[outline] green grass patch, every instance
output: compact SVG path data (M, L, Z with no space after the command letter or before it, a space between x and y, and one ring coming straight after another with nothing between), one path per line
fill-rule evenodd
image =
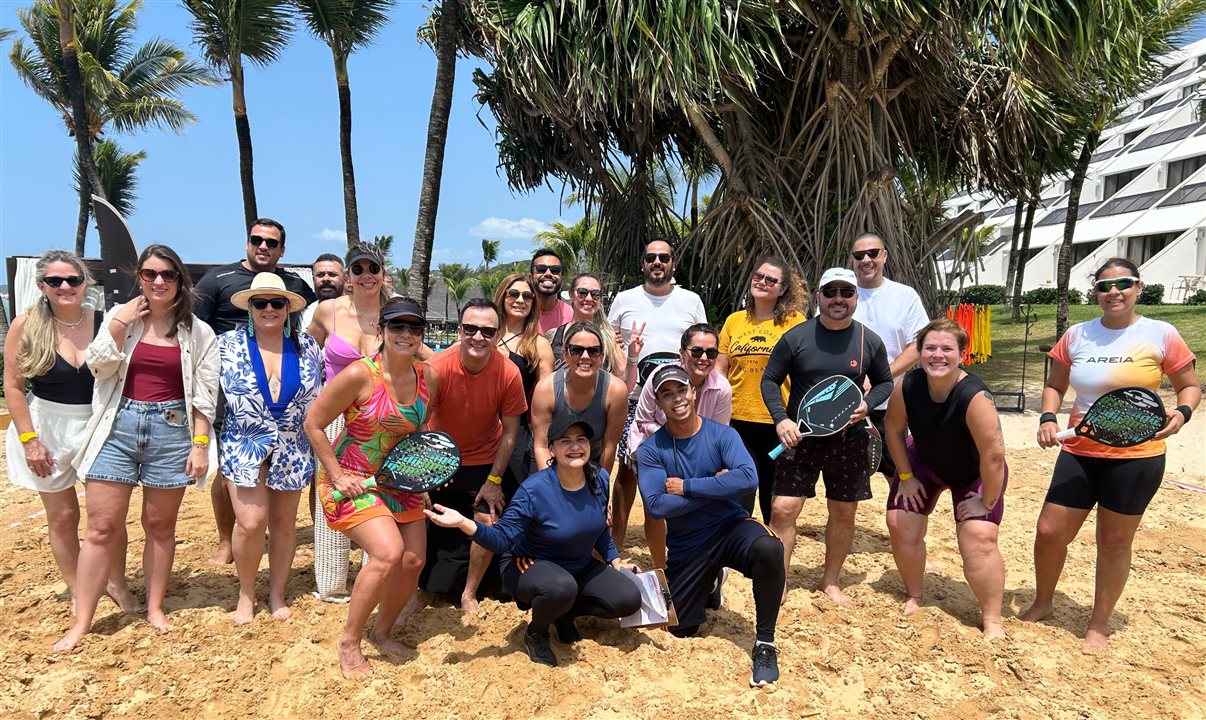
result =
M1008 314L995 307L992 313L992 357L986 362L967 368L982 378L991 389L1002 392L1020 392L1025 323L1010 323ZM1031 311L1037 318L1031 327L1027 359L1025 392L1033 397L1042 391L1045 355L1039 347L1054 345L1056 306L1032 306ZM1170 305L1166 306L1143 306L1138 308L1138 314L1168 322L1176 327L1189 346L1200 359L1206 358L1206 308L1188 306ZM1100 309L1095 305L1074 305L1069 307L1069 322L1073 324L1100 316ZM1199 381L1206 380L1199 370Z

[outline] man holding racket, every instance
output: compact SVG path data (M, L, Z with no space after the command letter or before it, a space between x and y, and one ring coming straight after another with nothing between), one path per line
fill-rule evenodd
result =
M777 461L772 504L772 528L783 541L785 570L790 573L790 560L796 537L796 524L806 497L814 497L817 480L823 475L828 509L824 571L819 589L837 604L847 606L851 602L839 587L840 571L852 545L857 502L872 498L867 447L870 437L864 422L869 408L876 407L890 396L893 385L884 342L873 332L852 318L858 301L855 273L846 268L835 267L824 271L816 292L819 315L787 331L774 347L761 381L762 395L782 443L796 452L783 454ZM845 429L827 437L804 438L796 419L804 394L820 381L835 375L847 377L859 388L869 379L870 389L854 411ZM792 381L787 408L783 406L781 386L786 378Z

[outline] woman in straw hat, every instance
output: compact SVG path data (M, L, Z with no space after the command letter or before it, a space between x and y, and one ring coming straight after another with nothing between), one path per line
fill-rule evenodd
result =
M219 335L218 346L221 363L220 384L227 400L222 429L219 460L220 471L228 483L236 520L232 545L240 587L237 607L231 618L236 625L251 623L256 610L255 581L263 552L265 532L269 531L269 612L278 620L292 616L283 595L296 548L296 514L301 492L309 483L314 467L310 444L302 429L304 418L320 387L322 354L315 340L290 325L289 315L306 307L305 298L287 290L278 274L263 272L255 276L249 289L234 293L230 302L249 313L247 326Z

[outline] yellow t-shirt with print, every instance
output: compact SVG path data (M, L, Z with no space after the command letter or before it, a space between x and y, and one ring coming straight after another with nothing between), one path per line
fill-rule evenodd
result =
M801 313L791 313L782 325L776 325L773 319L752 321L745 310L740 310L728 316L719 334L719 352L728 355L729 364L727 376L732 387L732 418L736 420L771 424L773 420L764 403L761 392L761 380L772 350L783 334L806 319ZM783 387L785 403L789 388L786 382Z

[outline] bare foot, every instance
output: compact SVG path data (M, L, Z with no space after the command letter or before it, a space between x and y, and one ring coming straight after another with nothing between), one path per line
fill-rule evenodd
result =
M161 610L148 610L146 618L148 623L162 634L165 634L170 631L172 627L167 618L165 613Z
M989 640L1002 639L1009 639L1004 627L1003 622L999 617L995 619L984 619L982 633L984 638Z
M462 611L468 614L476 613L479 607L478 601L474 593L466 592L462 594L460 602Z
M293 613L285 601L281 598L275 598L270 596L268 602L268 606L272 617L279 620L283 620L291 618Z
M402 625L421 608L421 604L418 597L419 591L416 590L402 609L392 626L397 627Z
M383 637L379 637L374 633L369 633L368 639L378 650L384 654L396 657L402 657L406 652L405 647L387 634Z
M919 610L923 605L923 601L921 596L908 596L903 606L903 614L907 616Z
M339 659L341 671L345 679L353 680L358 679L367 679L372 673L372 668L362 654L359 638L348 640L341 636L336 642L337 655Z
M850 607L853 603L844 593L837 584L823 586L821 590L826 596L836 604L842 607Z
M1053 605L1049 603L1040 604L1036 599L1032 604L1020 617L1021 620L1027 622L1038 622L1049 616L1053 610Z
M132 613L137 613L142 612L145 608L135 595L129 590L128 586L124 585L118 587L111 585L107 586L105 593L123 612Z
M231 542L219 542L219 545L213 556L207 562L212 565L225 565L233 563L233 555Z
M1106 649L1108 642L1108 631L1095 629L1090 627L1087 632L1083 643L1082 650L1089 652L1097 652Z
M80 631L73 627L53 646L54 653L67 653L73 651L86 631Z
M240 597L238 601L236 609L231 615L232 623L237 626L249 624L253 622L255 613L255 602L253 598L248 598Z

